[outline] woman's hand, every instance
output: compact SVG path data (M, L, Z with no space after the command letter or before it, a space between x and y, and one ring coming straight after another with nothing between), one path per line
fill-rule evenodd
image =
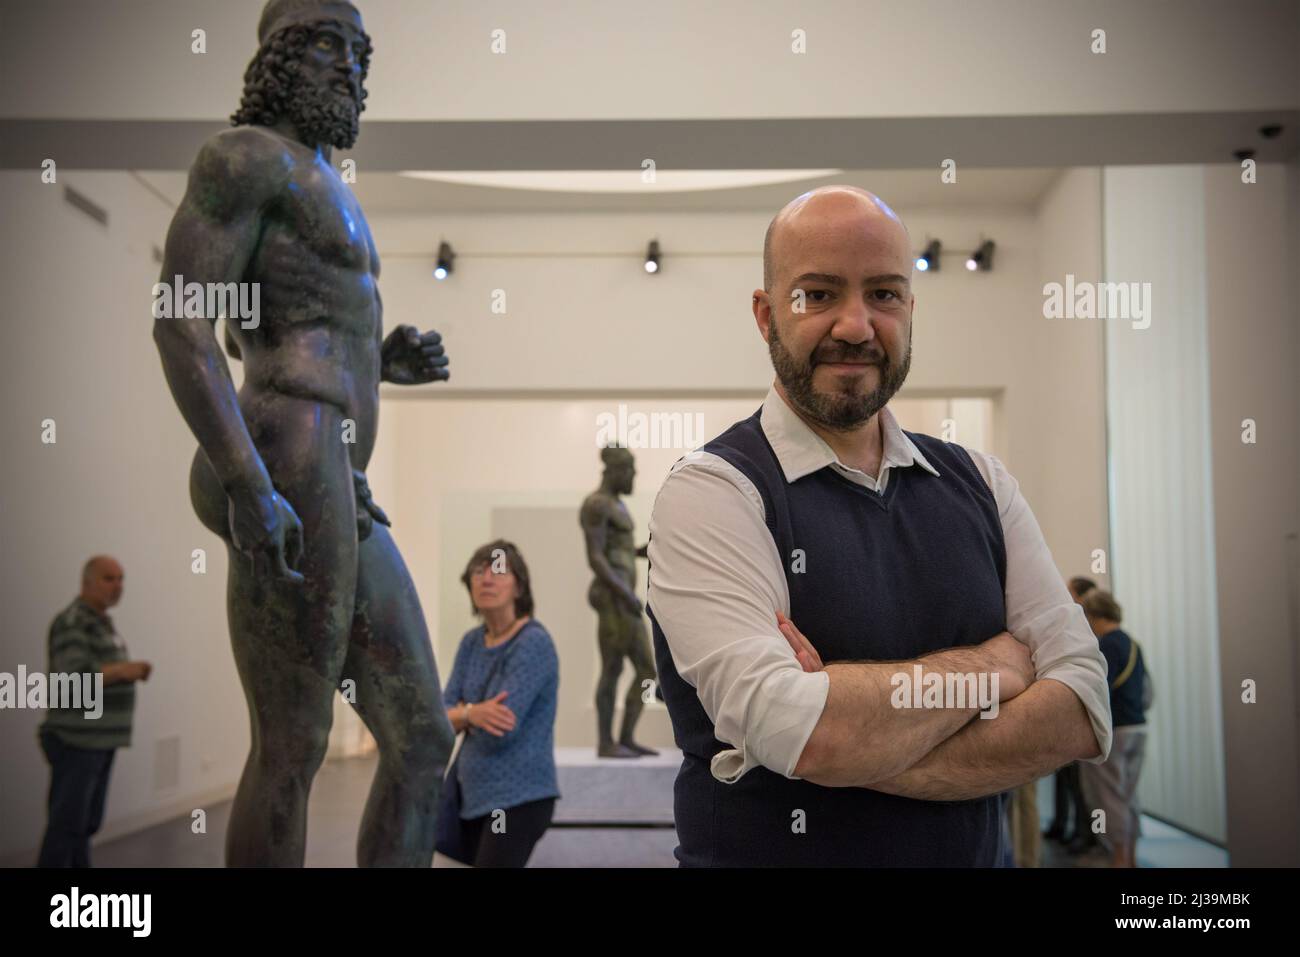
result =
M501 703L509 692L501 691L491 699L471 705L468 710L467 721L469 725L479 728L499 738L514 728L516 720L514 714L509 707Z

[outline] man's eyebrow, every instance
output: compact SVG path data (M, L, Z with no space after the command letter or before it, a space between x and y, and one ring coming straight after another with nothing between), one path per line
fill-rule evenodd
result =
M840 286L847 285L846 280L841 276L833 274L813 273L809 272L801 275L793 281L795 285L805 282L821 282L829 285ZM910 282L908 277L898 274L882 274L868 277L863 281L863 285L874 285L890 283L897 283L906 284Z

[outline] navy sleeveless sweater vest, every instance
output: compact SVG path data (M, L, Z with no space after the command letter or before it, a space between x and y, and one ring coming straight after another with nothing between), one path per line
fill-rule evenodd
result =
M824 663L849 660L902 660L950 647L980 643L1005 629L1005 548L995 496L964 448L926 435L906 433L941 475L917 467L893 469L883 495L850 482L828 466L789 484L760 425L761 410L704 446L746 475L762 496L767 526L784 561L791 603L790 617L817 649ZM676 856L683 866L994 866L999 865L1002 803L998 796L955 802L920 801L865 789L824 787L756 766L731 785L715 780L709 760L724 748L693 688L679 676L653 610L649 609L660 684L683 761L675 785Z

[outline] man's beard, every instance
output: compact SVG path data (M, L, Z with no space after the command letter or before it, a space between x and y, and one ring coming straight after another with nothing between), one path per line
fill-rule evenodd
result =
M769 325L769 351L775 371L792 405L806 418L832 431L849 431L863 424L884 407L904 383L910 369L911 347L911 332L909 326L907 347L901 365L895 366L885 351L876 354L868 344L853 345L835 342L817 347L807 360L801 361L793 357L779 337L774 316ZM819 392L813 387L813 377L817 363L858 361L878 363L880 382L875 389L865 395L857 390L857 383L831 393Z
M293 94L288 98L287 113L302 139L317 146L325 144L341 149L350 148L355 142L359 133L360 96L356 94L343 94L329 85L322 86L310 81L301 80L294 85Z

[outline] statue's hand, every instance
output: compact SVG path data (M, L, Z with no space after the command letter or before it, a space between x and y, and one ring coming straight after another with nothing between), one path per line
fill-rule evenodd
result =
M623 608L629 613L635 615L640 615L642 612L642 604L639 598L632 592L625 593L619 593L618 599Z
M304 582L304 576L294 569L299 563L303 547L303 531L301 521L288 502L273 490L268 493L256 492L235 492L229 498L229 518L232 540L237 550L252 559L254 575L263 580L279 579L297 584Z
M440 334L432 329L422 335L411 325L398 325L386 338L381 349L381 378L385 381L405 385L449 380L448 358L445 353Z

